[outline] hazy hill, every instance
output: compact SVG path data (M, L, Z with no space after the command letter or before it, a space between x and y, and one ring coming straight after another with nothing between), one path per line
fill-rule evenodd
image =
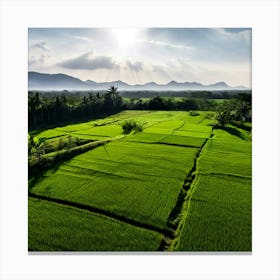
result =
M135 90L137 91L141 90L164 91L175 90L173 91L194 90L249 90L245 86L232 87L228 85L224 82L220 82L213 84L208 85L204 85L200 83L194 82L182 82L171 81L166 84L159 84L152 82L141 84L131 85L119 80L117 81L105 82L99 83L91 80L83 81L77 78L64 74L49 74L34 72L28 72L28 90L46 90L44 91L52 90L107 90L111 86L116 86L120 90L127 90L131 91Z

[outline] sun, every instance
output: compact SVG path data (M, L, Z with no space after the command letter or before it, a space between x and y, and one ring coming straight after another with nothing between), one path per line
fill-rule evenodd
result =
M138 31L134 28L117 28L112 30L120 47L122 48L126 48L130 47L136 43Z

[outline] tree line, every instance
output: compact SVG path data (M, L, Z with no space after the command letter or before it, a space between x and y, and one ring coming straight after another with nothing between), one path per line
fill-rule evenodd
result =
M230 119L250 119L251 105L251 94L244 94L240 93L236 95L231 99L220 104L212 100L204 98L186 98L179 100L172 98L163 98L159 96L144 101L141 99L131 98L127 101L121 97L116 87L112 86L104 94L87 92L87 95L75 95L64 93L57 95L49 95L38 92L29 92L28 97L28 124L30 130L56 125L62 123L73 122L113 114L125 110L185 110L183 111L194 110L218 111L222 123L226 123Z

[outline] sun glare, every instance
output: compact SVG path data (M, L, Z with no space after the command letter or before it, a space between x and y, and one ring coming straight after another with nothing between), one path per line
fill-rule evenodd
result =
M137 29L131 28L116 28L118 29L114 29L113 31L118 43L121 48L125 48L129 47L134 44L135 44L137 37L137 33L138 33Z

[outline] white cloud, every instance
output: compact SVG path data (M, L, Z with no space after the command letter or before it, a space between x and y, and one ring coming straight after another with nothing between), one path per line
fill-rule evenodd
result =
M36 48L41 50L44 51L48 52L49 50L48 46L47 48L47 43L44 41L36 43L32 45L31 44L31 48L35 48L36 50Z
M50 73L56 73L60 72L81 78L82 80L89 79L98 81L121 80L131 83L137 83L153 81L160 83L165 83L171 80L184 81L195 81L205 84L219 81L223 81L229 84L250 86L251 80L251 28L154 28L139 29L134 43L128 47L120 47L111 28L79 28L68 29L51 28L42 30L36 29L29 29L29 70ZM94 47L97 53L87 52Z
M60 62L58 65L64 67L64 68L75 69L93 70L98 69L118 69L119 65L109 56L95 56L94 57L93 52L88 52L86 53L81 55L77 57Z
M139 61L133 62L132 62L129 60L127 60L126 63L126 65L128 69L133 71L138 72L143 70L143 63Z
M92 41L90 38L84 36L72 35L70 37L75 39L89 42Z
M189 50L194 49L191 46L179 44L175 44L167 42L155 40L137 40L140 42L154 45L159 46L171 48L180 49Z

